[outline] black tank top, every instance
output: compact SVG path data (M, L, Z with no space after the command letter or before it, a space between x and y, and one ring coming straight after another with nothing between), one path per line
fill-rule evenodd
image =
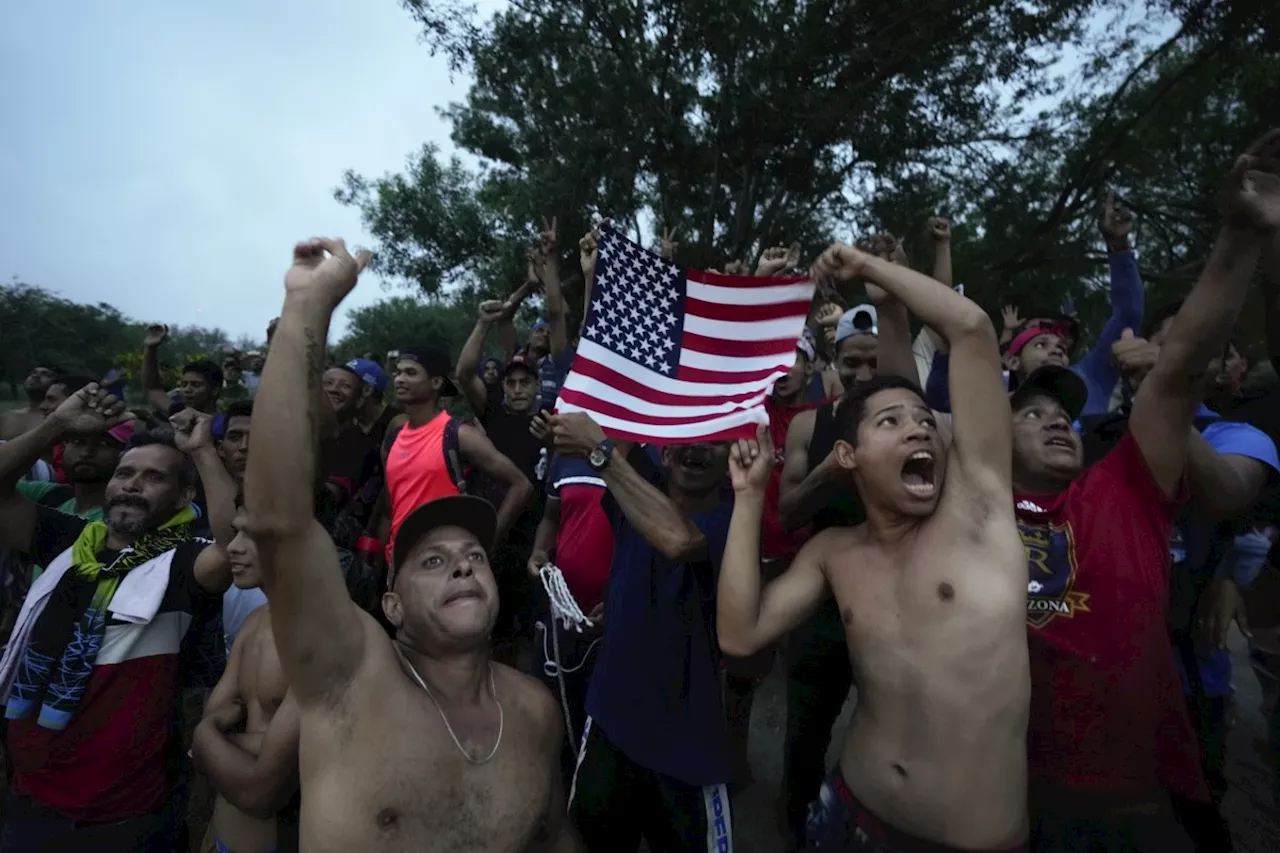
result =
M851 481L848 486L841 486L831 500L814 517L813 530L815 534L826 528L841 526L854 526L866 520L865 509ZM810 472L829 455L839 437L835 417L835 408L837 401L833 401L816 410L814 427L808 453Z

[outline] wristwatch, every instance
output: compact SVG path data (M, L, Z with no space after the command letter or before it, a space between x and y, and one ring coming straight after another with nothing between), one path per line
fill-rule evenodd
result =
M607 467L611 460L614 447L613 443L610 439L605 438L591 451L587 458L587 462L594 471L601 472Z

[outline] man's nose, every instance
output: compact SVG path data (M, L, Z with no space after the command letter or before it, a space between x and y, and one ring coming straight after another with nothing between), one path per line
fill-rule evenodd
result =
M452 571L452 577L457 578L464 578L472 576L475 572L469 559L464 558L455 562Z

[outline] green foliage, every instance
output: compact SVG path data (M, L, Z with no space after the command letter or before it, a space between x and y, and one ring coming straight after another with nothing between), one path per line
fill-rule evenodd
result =
M109 304L85 305L59 297L42 288L15 280L0 288L0 382L19 384L32 367L40 364L57 366L72 373L104 377L113 367L136 381L141 371L141 348L147 326L123 315ZM167 383L176 384L181 365L203 357L219 358L221 353L234 348L224 331L193 326L171 327L169 340L162 351L162 367ZM241 340L240 349L253 342Z

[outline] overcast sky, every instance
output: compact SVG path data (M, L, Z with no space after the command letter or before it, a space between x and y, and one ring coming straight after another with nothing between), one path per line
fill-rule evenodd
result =
M280 307L283 275L293 242L319 233L371 245L355 210L338 205L330 194L346 168L371 176L401 170L408 155L429 140L452 152L447 126L433 109L464 97L466 80L450 81L445 63L417 42L418 28L395 0L221 0L213 4L178 0L44 0L10 5L0 30L0 280L14 275L77 301L110 303L139 320L212 326L258 338ZM378 280L369 278L348 300L343 309L385 296Z

